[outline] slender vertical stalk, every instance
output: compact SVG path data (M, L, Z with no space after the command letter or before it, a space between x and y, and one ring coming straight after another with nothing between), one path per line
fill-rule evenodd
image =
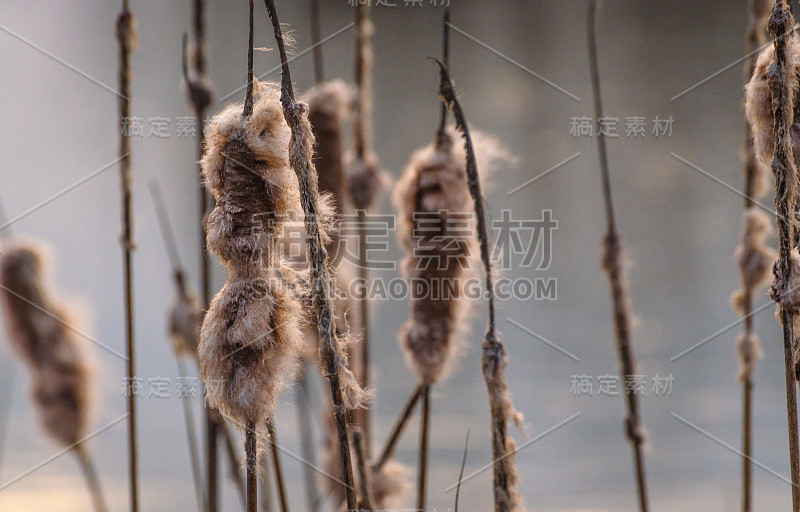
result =
M418 457L419 458L418 467L417 500L417 510L425 510L426 500L427 474L429 443L430 417L430 386L423 385L421 395L422 400L421 409L421 418Z
M346 359L340 342L336 337L336 333L332 302L335 281L327 261L327 255L322 243L316 170L311 160L313 137L310 132L305 105L300 105L295 101L282 32L273 0L264 0L273 26L282 66L281 95L285 118L292 131L290 146L290 162L297 175L305 218L307 248L311 265L313 299L321 343L321 364L330 385L334 416L336 422L347 507L351 511L357 505L356 501L346 417L344 386L349 386L349 393L358 392L350 382L342 382L342 378L352 377L344 365ZM347 402L354 402L352 397Z
M314 470L316 455L314 447L312 423L312 403L310 397L308 375L308 370L306 365L303 369L299 377L299 381L298 404L297 408L301 442L301 453L304 460L309 464L303 466L306 501L309 512L317 512L319 508L319 491L317 485L316 474Z
M194 76L189 77L189 65L187 61L186 42L184 37L184 50L182 54L184 79L198 126L197 143L197 156L198 160L202 157L204 145L204 120L206 110L212 102L213 86L206 75L205 20L205 0L192 0L192 21L194 41L194 50L192 64ZM218 512L218 457L219 415L205 406L207 493L208 512ZM200 265L202 304L201 314L204 314L211 300L211 265L208 259L204 226L206 213L212 205L210 196L203 186L199 186ZM198 175L200 170L198 165Z
M245 431L246 474L246 485L247 489L246 508L246 512L257 512L257 454L255 424L254 422L248 422Z
M489 248L488 231L483 197L473 144L466 118L456 96L447 68L439 60L433 59L438 66L440 73L439 96L453 114L457 128L462 135L466 157L467 186L473 203L476 216L476 231L485 276L485 284L488 306L488 325L482 345L482 370L488 391L491 417L491 431L493 463L494 503L495 512L514 512L522 508L522 499L516 489L519 479L518 473L514 462L515 444L512 437L508 435L508 423L513 420L519 428L523 418L513 407L505 378L505 370L508 360L504 344L496 332L494 283Z
M269 418L266 423L266 427L272 462L278 494L281 512L289 512L288 498L286 492L277 438L276 431L273 418Z
M73 450L75 453L87 484L88 489L96 512L105 512L108 510L105 504L99 480L91 458L85 448L79 444Z
M314 75L315 83L319 84L324 81L324 73L323 60L320 42L321 38L320 18L319 5L319 0L311 0L310 4L311 34L313 49Z
M622 378L635 374L635 362L632 346L630 320L630 306L627 283L621 267L623 244L615 223L605 139L601 134L597 139L598 143L604 200L606 212L607 230L603 243L604 247L603 266L608 275L611 288L613 307L613 314ZM626 433L633 451L640 511L645 512L649 510L643 454L644 436L642 432L637 393L626 393L627 401ZM587 31L590 59L591 76L595 109L595 116L598 120L603 117L595 31L596 0L590 0L587 18Z
M450 26L450 8L447 6L443 18L442 62L444 66L449 68L450 40L449 42ZM440 119L438 129L437 128L436 141L437 147L441 146L441 142L445 136L448 109L446 104L442 103L440 107Z
M260 508L260 512L274 512L271 496L271 491L269 464L270 454L268 451L264 451L262 455L261 472L262 477L261 482L261 493L259 494Z
M753 385L752 370L746 370L741 373L742 393L742 512L752 512L752 411ZM749 80L753 73L759 53L759 48L765 43L765 36L761 20L756 12L755 0L747 0L748 21L745 42L746 53L751 56L745 60L744 67L745 80ZM745 117L744 164L745 185L744 202L745 213L754 205L754 197L756 193L757 163L752 132L749 123ZM749 343L755 337L752 314L753 290L748 284L747 269L740 267L742 279L742 298L741 311L744 321L741 343ZM743 364L746 369L749 365L745 358L757 357L757 355L744 351Z
M223 422L219 422L219 435L222 439L228 457L229 469L229 478L236 488L238 492L237 493L243 506L245 505L246 485L240 471L241 460L234 443L233 436L227 426Z
M410 396L395 424L387 441L378 459L373 465L372 469L373 473L378 473L393 455L397 444L404 429L410 419L413 415L414 409L422 393L424 385L418 385Z
M771 165L775 181L775 195L776 219L779 241L779 258L771 291L772 298L778 303L783 327L783 337L791 480L793 511L800 512L800 445L798 441L798 426L793 347L794 335L793 330L794 310L783 303L791 292L789 285L792 269L791 256L797 228L789 219L793 217L797 200L797 170L794 165L791 138L791 127L793 123L793 98L797 86L794 78L787 69L787 38L793 28L794 20L787 4L782 0L777 0L769 19L768 27L774 43L775 60L768 74L768 81L771 94L774 120L773 130L776 138L775 151Z
M372 483L370 469L367 465L366 458L363 434L358 430L353 431L353 440L359 477L359 488L360 494L359 511L364 511L375 512L374 500L372 493Z
M355 32L356 36L354 61L355 81L359 92L353 127L353 141L356 159L365 161L371 153L371 61L369 4L360 2L355 11ZM369 319L369 302L366 296L357 297L361 326L360 367L359 384L366 390L370 384L370 342ZM367 213L364 208L357 208L358 260L358 278L363 283L367 283L369 278L368 265L366 250L366 233ZM369 406L357 412L357 420L364 438L366 452L368 457L371 451L371 431Z
M120 141L119 145L122 216L122 234L121 241L123 253L125 328L126 352L126 375L128 383L132 383L135 375L135 362L134 339L132 253L134 246L133 240L130 148L130 140L123 129L130 116L130 83L131 79L130 56L136 39L134 18L128 7L128 0L123 0L122 10L117 19L116 26L116 33L119 45L119 109ZM128 443L130 507L131 512L138 512L138 486L136 410L136 393L128 393Z
M207 510L203 485L203 480L199 454L197 447L197 438L191 401L193 397L185 396L181 400L182 402L190 456L198 506L198 510L203 511ZM181 356L176 354L176 361L180 378L185 379L187 375L185 364Z

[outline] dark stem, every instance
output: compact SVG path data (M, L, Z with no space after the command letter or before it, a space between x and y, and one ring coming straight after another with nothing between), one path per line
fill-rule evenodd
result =
M360 1L355 10L355 36L354 77L359 93L353 126L354 132L353 143L355 147L355 153L356 157L363 160L369 152L369 101L370 87L369 64L367 55L370 50L370 38L368 30L369 20L369 4Z
M458 512L460 491L464 471L467 457L470 429L468 429L466 435L462 460L459 473L458 481L457 481L455 497L454 512Z
M311 29L311 34L313 50L314 74L315 83L319 84L324 81L324 74L322 48L320 43L321 37L320 21L319 2L318 0L311 0L310 7Z
M610 178L605 141L602 135L597 138L605 208L606 212L607 230L604 240L603 266L608 275L612 294L613 314L622 378L635 374L635 361L632 349L630 322L630 311L627 282L622 270L621 259L623 243L616 226L612 199ZM627 410L626 433L633 451L640 511L645 512L649 510L643 455L644 437L642 433L637 394L627 392L626 399ZM587 35L591 76L595 113L597 119L603 118L603 114L597 51L595 23L596 17L596 0L590 0L587 15Z
M318 501L319 493L317 482L316 474L313 468L316 466L315 459L314 438L312 428L312 413L313 405L310 397L308 377L308 368L305 364L299 378L299 386L297 410L298 412L298 421L300 426L301 448L301 453L303 458L308 464L304 466L304 479L306 498L309 512L317 512L319 508Z
M422 397L420 430L418 460L417 505L417 510L425 511L426 497L427 471L428 460L429 444L430 416L430 385L424 385L421 392Z
M444 66L449 68L449 44L450 22L450 10L448 6L444 12L443 23L442 62ZM444 136L446 126L448 109L446 104L442 103L441 105L439 125L437 131L436 142L440 141Z
M404 429L413 414L415 406L421 395L423 386L419 385L414 390L410 396L395 424L378 460L372 466L373 473L378 473L393 455L397 444Z
M243 506L246 506L246 484L240 472L241 462L240 456L237 452L233 437L227 425L223 421L218 425L219 433L219 437L221 437L228 457L229 468L228 472L230 481L232 482L238 491L239 498Z
M332 296L335 285L320 235L319 198L316 171L310 158L304 155L313 155L313 148L307 147L310 142L303 137L303 121L307 122L305 107L295 102L282 31L273 0L264 0L272 23L282 65L281 100L286 120L292 131L291 145L292 153L301 157L290 156L290 160L297 176L304 213L308 258L311 263L313 301L321 343L322 367L330 385L339 446L348 511L356 507L356 500L344 397L340 377L339 361L346 360L336 336L335 320L333 316Z
M165 202L158 183L156 180L149 180L148 185L163 241L166 248L173 272L182 271L182 267L175 238L168 215Z
M366 464L367 457L365 449L365 440L362 434L359 430L355 430L352 435L356 457L356 464L358 469L359 479L359 489L361 497L359 503L359 511L366 511L373 512L375 509L373 500L370 468Z
M750 372L746 372L742 384L743 388L742 411L743 415L742 430L742 512L752 512L752 402L753 384ZM751 56L746 60L743 66L745 81L749 80L753 73L759 53L758 49L764 44L765 38L755 11L755 0L748 0L747 5L748 20L745 41L746 52ZM748 122L745 118L744 163L745 186L744 193L744 207L745 211L754 205L753 200L757 170L757 164L752 131ZM745 285L746 276L742 269L743 314L744 318L743 336L749 337L754 335L752 311L753 290Z
M194 64L195 69L199 76L204 76L206 69L205 46L205 30L204 7L204 0L194 0L192 14L194 34L196 47L194 57L195 57Z
M742 476L743 480L742 507L743 512L751 512L752 506L752 401L753 384L751 378L746 378L743 383L743 439Z
M190 457L198 507L199 512L207 510L205 502L205 492L203 487L202 472L199 455L197 448L197 439L193 413L191 403L192 398L188 396L183 396L182 401L187 438ZM176 353L176 360L178 368L179 377L185 381L187 374L185 364L180 355Z
M249 0L249 34L248 55L247 84L245 100L243 110L243 117L249 117L253 111L253 81L254 77L253 64L253 51L254 41L253 37L254 11L254 4L253 0Z
M218 469L218 442L220 427L220 417L216 411L206 406L206 450L207 458L206 462L207 480L207 489L208 495L207 500L209 512L217 512L219 509L219 497L218 488L219 484Z
M773 132L776 138L775 149L771 167L775 180L775 196L776 218L779 246L779 259L774 272L776 277L771 290L772 297L780 306L783 335L790 465L791 471L793 512L800 512L800 446L798 442L798 426L793 349L793 324L795 312L784 306L785 295L790 292L789 285L792 270L791 253L795 239L795 227L787 220L795 213L797 186L797 172L794 166L791 137L791 127L793 123L792 99L797 87L787 68L787 36L793 28L794 20L785 2L779 0L775 5L769 19L768 27L773 39L775 59L767 74L771 94L774 120Z
M428 57L440 67L440 83L439 96L442 101L453 113L457 128L463 135L466 155L467 183L469 191L473 201L477 222L476 230L480 248L480 252L485 274L486 292L488 299L489 325L486 339L496 340L495 331L495 312L493 278L489 250L488 231L485 211L473 145L465 115L456 97L447 68L438 59Z
M277 437L273 419L269 418L266 422L266 426L271 455L275 477L276 487L277 487L281 512L289 512L289 508L281 463Z
M246 512L256 512L257 510L257 452L256 441L255 422L248 421L245 431L246 474L247 499L246 500Z
M130 56L134 40L134 21L132 13L128 10L127 1L123 1L123 9L118 18L116 27L119 46L119 121L121 137L119 146L122 205L122 231L121 241L123 252L124 280L126 363L126 375L128 383L132 383L135 376L135 361L134 338L132 252L134 247L133 240L130 147L130 139L125 134L123 128L130 116L130 81L131 77ZM128 441L130 508L132 512L138 512L138 469L136 415L136 393L128 393Z
M368 389L370 382L369 304L365 293L357 298L361 323L361 353L359 383L363 389ZM362 209L357 210L358 222L357 233L359 238L358 251L358 257L359 261L358 270L359 279L366 284L369 277L367 255L367 212ZM370 458L371 450L371 432L370 407L366 406L357 411L357 419L364 438L367 458Z
M92 460L87 451L82 445L78 445L73 449L78 459L96 512L105 512L107 511L99 479Z

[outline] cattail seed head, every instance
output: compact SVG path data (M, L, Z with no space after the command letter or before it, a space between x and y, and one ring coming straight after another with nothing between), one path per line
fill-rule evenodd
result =
M261 425L272 415L278 395L288 383L298 359L301 342L300 319L303 313L300 299L289 284L297 282L297 271L285 262L280 246L284 241L286 223L302 218L297 181L289 165L289 130L284 119L277 85L255 82L254 87L254 103L252 115L243 117L241 104L231 105L211 120L206 131L206 149L202 162L204 182L216 199L216 206L209 216L207 226L208 248L220 259L227 271L227 282L212 301L201 328L199 354L201 369L206 385L209 404L242 425L251 424Z
M28 242L13 242L5 245L0 256L0 299L10 341L15 350L31 372L33 399L44 430L62 445L71 446L86 435L91 405L90 381L92 376L92 367L82 339L74 332L76 319L54 300L46 282L43 246Z
M472 304L463 299L463 287L466 280L474 275L478 255L470 195L467 188L466 155L462 145L452 143L459 135L452 129L445 132L438 144L432 144L414 153L409 164L395 187L393 200L398 214L398 237L407 254L402 264L407 277L419 282L429 283L428 290L413 290L410 318L402 327L399 335L408 363L423 383L430 384L442 378L450 368L453 359L463 342L462 336ZM495 140L475 133L476 153L488 168L492 161L510 158Z
M754 373L757 365L758 360L762 358L763 354L758 336L753 333L749 334L741 333L737 341L737 354L740 365L740 369L738 377L739 382L743 382L752 379Z
M750 207L743 215L743 230L741 240L735 251L735 258L740 268L743 281L743 289L735 292L733 299L734 306L737 311L743 312L742 301L745 294L751 294L760 287L765 285L770 277L770 271L777 257L776 250L766 245L766 239L772 233L771 223L765 214L756 207Z
M754 72L746 88L745 115L751 127L757 157L763 165L758 168L766 173L770 166L775 149L774 119L772 101L769 85L769 75L774 66L775 58L774 46L770 45L762 51L757 60ZM800 153L800 116L797 111L800 106L797 83L800 66L800 41L794 32L786 38L787 49L786 54L786 70L792 81L791 87L795 122L792 126L791 133L791 139L796 166Z

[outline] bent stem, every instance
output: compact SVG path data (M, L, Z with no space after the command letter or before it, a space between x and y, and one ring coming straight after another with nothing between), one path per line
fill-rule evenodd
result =
M378 460L372 466L373 473L378 473L393 455L397 444L405 427L413 414L415 406L422 393L423 385L419 385L414 390L407 401L399 417L395 424Z
M613 308L613 314L622 378L635 374L635 362L632 350L630 308L627 281L623 273L621 263L623 244L615 223L610 180L605 142L605 137L599 136L598 141L604 200L607 223L607 230L603 243L604 249L603 266L608 276L611 289ZM640 511L645 512L649 510L642 446L644 442L638 404L638 396L634 393L628 393L626 403L627 407L626 430L627 437L631 444L633 451ZM587 17L587 37L589 47L591 76L596 118L602 118L602 100L600 88L595 27L596 0L590 0Z

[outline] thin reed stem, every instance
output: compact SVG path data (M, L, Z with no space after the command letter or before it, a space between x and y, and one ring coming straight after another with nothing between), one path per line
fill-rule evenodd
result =
M124 292L126 363L126 375L128 384L133 382L135 375L132 254L134 247L133 236L130 149L130 140L123 128L130 116L130 84L131 78L130 57L136 37L134 19L126 0L116 22L116 33L119 46L119 74L118 78L120 142L119 143L122 221L122 232L121 241L123 252ZM131 512L138 512L138 473L136 397L135 393L128 393L128 443L130 508Z
M421 407L421 416L419 440L418 463L417 502L417 510L425 510L426 500L427 475L429 444L430 418L430 385L423 385L421 393L422 402Z
M190 457L198 507L201 512L207 510L205 499L205 491L203 485L203 478L199 455L197 447L197 438L191 401L193 397L187 396L183 396L182 401ZM185 380L188 374L182 357L176 354L176 361L180 380Z
M470 433L470 429L468 429L466 435L462 460L460 468L459 475L456 487L456 491L454 501L454 512L458 512L459 504L460 491L464 472L466 463Z
M609 277L613 306L613 314L622 378L635 374L635 361L633 353L630 322L631 316L627 282L623 272L621 262L623 243L615 222L605 137L597 137L602 179L602 184L607 224L607 230L603 243L604 247L603 266ZM633 451L640 511L645 512L649 510L643 454L644 435L642 431L637 393L626 393L627 401L626 433ZM596 18L596 0L590 0L587 17L587 36L589 49L591 77L594 100L595 116L599 119L603 117L602 100L598 64L595 24Z
M255 422L248 422L245 431L246 474L247 497L246 502L246 512L257 512L257 454Z
M261 474L262 475L261 482L261 491L259 495L260 509L261 512L270 512L274 511L271 495L272 492L269 466L269 462L271 455L268 451L263 451L262 455Z
M355 34L354 77L358 90L358 97L353 125L353 138L354 152L357 159L365 161L371 153L371 60L369 3L359 3L355 10ZM369 301L365 293L357 298L361 324L360 365L359 383L363 389L368 389L370 381L370 350ZM367 213L365 209L357 208L358 262L358 278L363 283L367 283L369 278L367 255ZM371 440L370 409L368 405L356 412L356 419L364 437L368 458L371 451Z
M224 423L219 422L219 437L221 437L228 457L229 467L229 478L236 488L242 505L245 506L246 488L245 482L240 472L240 456L237 451L232 434L229 429Z
M333 315L332 297L335 286L320 233L319 200L316 171L311 160L313 149L305 106L296 103L291 81L283 36L273 0L264 0L273 26L282 66L281 99L287 124L291 127L290 161L297 175L305 218L307 249L311 266L313 299L321 343L321 353L322 365L330 385L334 415L336 422L347 508L352 511L356 505L356 500L346 416L347 412L342 377L348 369L341 364L346 360L343 349L336 337L335 322Z
M359 510L372 512L375 510L374 501L372 493L371 475L370 468L367 466L365 449L364 445L365 441L362 434L358 429L353 432L353 440L359 477L359 489L360 493Z
M373 464L372 469L373 473L378 473L388 461L392 458L397 444L405 427L412 416L416 405L422 393L424 385L418 385L409 397L399 417L395 424L378 460Z
M197 144L197 160L203 156L205 113L211 103L213 86L206 75L205 28L205 0L192 0L192 15L194 42L193 65L194 77L190 77L186 46L186 36L183 41L182 64L183 76L198 125ZM205 430L207 502L208 512L217 512L219 507L218 490L218 454L219 416L205 405ZM207 254L205 231L205 217L212 204L210 195L202 185L199 188L200 265L201 285L201 315L204 315L211 301L211 264ZM202 171L198 164L198 175Z
M743 350L740 345L739 350L744 368L741 374L742 394L742 512L752 512L752 415L753 381L751 363L746 359L758 357L757 355ZM746 82L753 74L759 54L758 49L765 43L765 36L763 27L755 8L755 0L748 0L747 5L748 20L745 41L746 52L751 57L746 59L743 67ZM754 140L750 124L745 115L744 162L745 187L744 192L744 209L746 213L754 205L753 198L756 194L757 169L758 165L754 145ZM741 313L745 319L740 343L751 343L755 336L752 315L753 289L747 285L748 278L747 271L744 266L740 266L742 281L742 296ZM745 227L745 237L749 228Z
M319 0L311 0L310 5L311 33L311 37L313 49L314 75L315 84L321 84L324 80L324 71L321 40L320 16L319 7Z
M310 397L307 366L305 366L299 377L299 387L297 408L301 442L301 452L303 459L308 463L303 466L304 481L308 512L319 512L319 492L316 475L314 470L316 457L312 424L312 402Z
M521 425L522 416L514 410L505 379L505 370L508 360L504 344L496 333L495 304L492 265L490 257L487 222L474 148L466 118L454 90L447 68L438 59L433 59L438 66L440 73L439 96L453 114L457 128L462 135L466 157L467 186L473 203L476 216L476 230L485 277L485 283L488 306L488 327L484 337L481 360L482 370L488 391L491 417L491 430L493 465L494 500L495 512L513 512L522 509L522 499L516 489L519 478L514 462L515 444L507 431L509 421L513 420L519 429Z
M788 219L793 218L797 200L797 171L794 165L791 138L791 127L793 123L793 98L797 86L794 77L790 77L787 68L787 38L793 28L794 20L787 4L782 0L777 0L769 19L768 26L774 45L775 60L768 74L768 81L771 94L774 120L773 131L776 137L775 150L771 165L775 181L775 202L779 244L779 257L771 292L772 298L779 304L783 333L790 464L791 471L793 512L800 512L800 444L798 440L798 426L794 359L793 354L793 324L795 311L785 303L792 291L789 287L792 268L791 255L797 227Z
M443 19L443 25L442 60L443 65L449 68L450 40L449 42L450 26L450 8L446 7ZM440 142L445 136L448 109L446 104L442 103L440 107L440 119L436 137L437 148L439 146Z
M269 418L266 422L266 427L270 449L273 468L275 476L276 488L277 488L281 512L289 512L288 500L284 480L276 431L273 418Z
M106 506L98 476L91 458L84 446L79 444L73 450L75 453L84 476L93 505L96 512L105 512L108 510Z

